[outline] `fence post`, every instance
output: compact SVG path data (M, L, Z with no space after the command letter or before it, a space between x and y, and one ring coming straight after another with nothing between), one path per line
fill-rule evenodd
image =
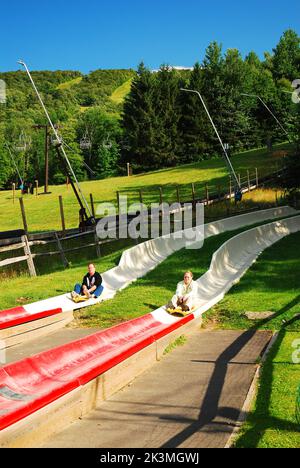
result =
M232 196L232 179L230 175L229 182L229 188L230 200L231 202Z
M36 194L36 198L38 196L38 192L39 184L38 180L35 180L35 186Z
M176 189L177 195L177 202L180 204L181 203L180 198L179 186L177 185Z
M194 207L196 203L195 189L195 185L196 184L192 183L192 197Z
M250 193L251 189L250 174L249 170L248 169L247 171L248 185L248 190Z
M31 277L35 277L37 276L34 263L31 252L30 246L29 244L27 235L25 235L21 237L21 239L24 244L24 253L27 258L27 263L29 271L29 273Z
M23 224L25 233L27 236L28 231L28 227L26 217L25 208L23 198L22 196L19 200L22 216Z
M69 177L67 176L66 181L66 185L68 191L69 188Z
M95 228L94 235L95 244L96 248L96 252L97 258L100 258L101 256L101 249L99 243L99 238L98 238L96 229Z
M62 262L64 266L64 268L67 268L69 265L69 263L67 259L63 250L63 248L61 242L57 233L56 231L55 233L55 237L57 242L58 248L60 252Z
M14 182L12 185L13 199L13 204L15 204L15 191L16 185Z
M164 204L163 203L163 192L162 187L159 187L160 197L160 205Z
M65 222L64 212L63 203L63 198L60 194L59 198L60 210L60 211L62 227L63 237L65 234L65 229L66 231Z
M95 219L96 219L95 210L93 196L90 192L90 199L92 214Z
M208 185L206 182L205 187L205 195L207 206L209 202L209 194Z
M139 189L139 192L140 204L143 204L143 193L141 189Z
M120 195L119 191L116 192L117 198L117 206L118 214L120 214Z

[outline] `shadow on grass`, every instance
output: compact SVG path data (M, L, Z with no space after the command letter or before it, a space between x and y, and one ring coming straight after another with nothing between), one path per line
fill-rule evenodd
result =
M265 319L256 324L237 338L216 360L214 370L204 397L198 420L193 422L191 425L165 443L161 448L175 448L181 445L194 434L202 430L210 424L210 432L218 432L222 430L214 420L223 415L226 410L226 417L230 419L233 425L239 417L235 408L219 408L219 403L225 382L229 363L250 341L261 326L265 325L275 317ZM268 416L268 410L270 403L272 388L273 370L270 366L264 368L262 384L258 397L258 408L256 414L262 413ZM256 447L261 437L261 431L259 432L255 426L252 430L246 433L243 438L249 440L249 435L251 438L251 446ZM274 419L272 429L288 428L291 430L296 430L296 426L287 421L278 420ZM279 338L275 346L272 350L267 362L271 362L278 351L285 334L284 330L280 332ZM300 294L294 300L289 303L274 315L277 317L285 313L300 302ZM216 425L215 431L211 425ZM270 427L270 421L266 424Z
M263 368L263 371L260 380L260 387L256 401L256 407L253 413L250 414L248 418L248 422L253 425L250 429L245 432L238 440L235 446L238 448L257 448L262 436L266 430L271 429L278 431L299 431L299 426L295 423L278 418L271 417L269 411L271 399L272 391L273 373L274 369L273 362L283 342L286 332L284 328L279 333L277 340L270 352Z

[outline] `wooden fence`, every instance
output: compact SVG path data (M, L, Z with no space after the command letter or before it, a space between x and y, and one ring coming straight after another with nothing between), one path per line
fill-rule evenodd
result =
M60 195L59 200L62 228L60 232L55 231L41 234L28 234L28 227L23 198L19 199L24 229L24 234L19 238L0 240L0 254L16 250L24 250L24 255L0 261L0 267L6 266L22 262L27 262L28 269L30 276L36 276L36 271L34 263L34 259L42 257L60 256L63 265L66 269L70 264L65 254L95 247L97 257L101 257L101 245L112 242L114 242L119 239L111 239L99 240L95 227L88 227L86 232L78 232L78 229L67 230L66 225L63 206L63 200ZM191 203L195 204L200 202L205 205L209 205L234 198L234 181L229 177L228 188L220 186L211 186L207 184L202 189L202 196L197 194L195 184L191 184L190 198L184 201L181 195L179 186L176 187L176 203L183 205L185 203ZM244 193L273 182L282 174L282 170L260 180L259 180L257 168L252 175L248 170L246 176L242 177L239 176L239 181ZM31 247L38 246L48 246L53 244L57 247L54 251L34 253L31 251ZM62 243L74 239L81 239L80 246L69 248L64 248ZM161 204L164 200L164 194L163 187L158 187L158 196ZM95 210L93 197L91 193L90 197L92 212L95 216ZM144 201L143 196L143 190L138 190L139 198L141 205ZM117 200L118 206L120 201L120 192L117 192ZM85 241L86 236L92 236L93 240ZM133 218L129 218L126 222L128 224ZM119 227L119 220L117 216L117 227Z

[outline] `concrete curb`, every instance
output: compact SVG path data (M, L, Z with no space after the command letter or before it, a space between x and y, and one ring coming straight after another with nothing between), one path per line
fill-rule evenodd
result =
M59 329L64 327L73 321L73 312L71 311L69 312L63 312L59 314L32 321L19 325L14 326L0 331L0 340L4 345L4 349L25 343L26 342L39 338Z
M270 341L268 346L265 351L262 357L261 362L258 366L256 371L245 401L236 424L236 426L233 431L224 448L227 449L232 448L235 441L243 424L246 420L250 412L257 393L258 384L261 374L262 370L262 366L266 359L271 349L277 341L279 334L280 333L276 332Z

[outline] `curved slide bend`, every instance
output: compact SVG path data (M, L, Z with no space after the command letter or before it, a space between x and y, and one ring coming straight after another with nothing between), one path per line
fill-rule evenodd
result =
M168 257L186 246L186 240L184 236L180 239L176 238L176 235L172 235L150 240L133 247L125 251L122 255L118 266L102 274L104 288L104 292L98 300L92 299L86 302L76 305L71 299L70 294L66 294L29 304L24 307L28 314L35 314L45 310L53 310L59 308L64 312L90 306L109 299L113 298L118 291L123 289L133 282L145 275ZM225 232L252 225L261 222L291 215L298 213L293 208L286 206L284 207L274 208L241 215L207 224L198 228L203 231L203 237L206 238Z
M157 340L199 316L224 297L225 293L239 280L263 250L291 233L300 231L300 215L289 219L275 222L252 229L236 236L225 243L220 248L213 256L210 268L207 273L198 280L199 288L199 306L195 313L181 319L177 319L169 315L161 308L152 313L109 329L7 366L0 369L0 430L4 429L77 388L87 383L101 374Z

